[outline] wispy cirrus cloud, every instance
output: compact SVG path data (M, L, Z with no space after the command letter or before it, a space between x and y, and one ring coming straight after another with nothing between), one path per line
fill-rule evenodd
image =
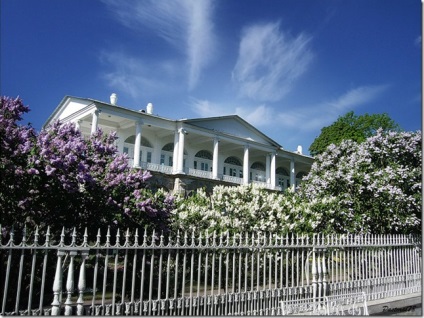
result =
M301 34L293 38L287 33L280 30L280 23L255 24L244 29L240 43L238 55L238 59L232 73L232 78L238 89L241 96L246 97L259 101L275 101L279 100L283 97L291 90L294 83L308 68L313 58L313 54L310 47L311 37Z
M185 55L188 72L188 86L190 90L196 86L200 78L202 71L209 65L216 53L216 37L214 33L214 27L212 19L214 8L210 0L199 1L193 0L184 0L162 1L153 0L145 1L134 1L104 0L104 2L114 13L119 22L133 30L141 30L144 28L148 28Z
M350 90L334 100L325 103L323 107L329 107L329 109L332 109L337 112L342 111L348 111L356 107L360 106L369 102L373 100L377 97L389 87L389 85L372 85L370 86L361 86Z
M318 130L332 123L340 116L359 107L367 104L377 99L388 89L390 85L384 84L376 85L361 86L348 90L339 96L317 104L301 107L291 107L292 110L287 111L283 111L278 114L278 120L284 120L286 126L288 127L295 128L301 131L309 131Z
M263 125L264 122L268 122L272 121L275 114L275 112L272 108L265 105L260 105L256 107L243 107L237 106L233 104L221 103L217 103L206 100L191 98L191 102L190 106L193 112L200 117L213 117L231 115L238 115L251 124L259 127Z
M100 59L102 63L107 64L113 68L110 71L102 73L101 76L108 84L112 88L120 90L128 94L135 100L137 100L148 95L151 97L157 94L169 93L171 90L180 88L180 70L175 61L164 61L153 63L148 63L137 57L131 56L124 52L118 52L102 51L100 55ZM158 73L168 78L167 84L157 76Z

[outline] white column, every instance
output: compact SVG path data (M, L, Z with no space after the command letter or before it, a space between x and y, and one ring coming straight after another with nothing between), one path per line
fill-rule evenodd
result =
M73 123L75 124L75 129L79 131L80 129L80 125L82 121L83 120L77 120Z
M272 153L271 154L271 169L270 173L271 185L274 189L276 186L276 153L274 152Z
M184 152L185 134L187 133L185 129L181 128L179 131L179 137L178 156L178 173L184 173L183 168Z
M290 162L290 184L292 189L294 190L296 186L295 183L296 182L295 177L295 162L293 157Z
M219 144L219 140L216 136L214 139L213 156L213 161L212 174L212 178L217 179L218 179L218 154Z
M92 119L91 134L93 134L97 131L98 125L98 119L100 112L99 110L95 110L92 114Z
M141 129L142 123L143 122L139 121L137 122L136 123L136 133L135 138L134 155L134 159L133 166L135 167L139 167L140 157L141 132L142 128Z
M178 169L178 156L179 150L178 152L179 146L179 132L177 131L175 131L174 138L174 143L173 160L173 173L177 173Z
M244 184L248 184L249 182L249 145L245 145L244 150L243 167L243 182Z
M267 154L266 157L266 174L265 179L266 177L266 182L267 184L271 184L270 173L270 168L271 154Z

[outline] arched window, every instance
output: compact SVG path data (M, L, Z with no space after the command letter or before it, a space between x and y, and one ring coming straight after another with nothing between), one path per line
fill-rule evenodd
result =
M265 171L265 167L262 163L258 162L254 162L251 166L251 169L262 171Z
M213 158L212 153L206 150L202 150L198 152L197 152L195 156L196 157L204 159L212 160Z
M301 179L308 174L306 172L300 171L302 172L298 172L296 176L296 178Z
M195 156L195 158L199 158L195 160L194 161L194 169L196 169L204 171L211 171L212 169L211 161L213 160L213 157L211 152L206 150L202 150L198 152L197 152Z
M174 143L169 143L162 147L162 148L160 160L160 164L163 165L173 166L173 155Z
M289 175L288 171L284 168L282 167L278 167L276 170L276 174L279 175L289 176Z
M290 187L290 182L289 173L286 169L282 167L278 167L276 170L277 179L278 185L282 188L280 189L284 190Z
M227 158L224 162L224 163L233 165L238 166L242 166L241 162L237 157L231 156Z
M243 173L242 164L240 159L234 156L230 156L224 161L223 174L226 175L242 178L243 177Z
M260 162L254 162L251 166L250 176L250 180L258 181L263 182L266 180L265 177L265 165Z
M163 145L162 151L173 152L174 147L174 143L170 143L166 144L164 147Z
M141 140L140 142L141 146L153 148L147 138L143 136L141 136ZM131 144L135 144L135 135L131 135L133 136L130 136L123 142Z

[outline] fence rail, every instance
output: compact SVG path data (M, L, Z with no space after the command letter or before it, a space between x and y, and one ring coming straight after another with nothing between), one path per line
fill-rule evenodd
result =
M64 229L58 238L51 235L48 228L43 234L37 227L30 236L25 228L23 233L9 233L6 240L0 244L2 267L1 271L2 301L1 314L36 315L267 315L281 314L281 301L285 301L310 298L321 299L325 296L365 292L369 300L417 292L421 291L421 238L416 236L394 235L372 235L354 236L342 235L284 236L257 234L236 234L220 233L206 234L181 233L174 237L168 237L160 234L135 231L133 233L107 230L103 235L99 229L96 238L90 239L87 232L78 235L75 230L67 233Z

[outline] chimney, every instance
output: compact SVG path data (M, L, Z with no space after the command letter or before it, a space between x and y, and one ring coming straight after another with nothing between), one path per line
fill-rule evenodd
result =
M148 103L146 109L147 114L152 114L153 112L153 105L152 103Z
M297 147L297 153L302 154L302 147L303 146L299 145Z
M112 93L110 97L110 102L112 105L116 105L116 103L118 99L118 98L116 93Z

